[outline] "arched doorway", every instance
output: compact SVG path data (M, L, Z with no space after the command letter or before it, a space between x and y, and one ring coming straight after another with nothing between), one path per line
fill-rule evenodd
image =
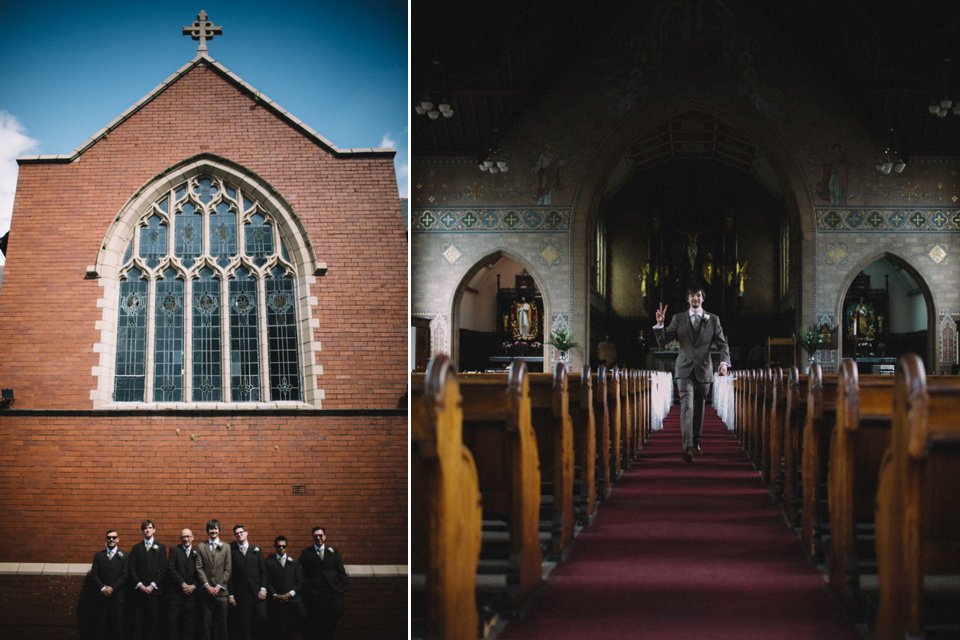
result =
M458 287L453 300L452 345L451 351L460 371L492 371L505 369L512 359L522 359L527 362L528 370L543 371L544 341L548 305L541 286L527 264L503 252L499 251L486 257L469 270Z
M673 159L638 171L601 204L598 226L606 234L607 282L605 294L591 296L591 343L596 344L607 335L616 342L619 361L630 367L657 367L657 362L644 356L644 346L655 350L656 344L643 345L638 338L642 330L649 336L655 310L660 303L667 305L669 314L685 309L688 285L702 286L705 296L704 308L722 317L735 367L745 367L752 348L763 343L767 337L791 336L796 320L795 296L791 297L789 219L782 194L772 192L749 173L711 159Z
M613 298L603 300L593 279L598 229L603 229L610 204L639 179L649 191L648 205L686 201L681 207L665 207L660 217L674 224L669 241L683 244L664 248L668 259L695 263L680 271L703 274L700 259L708 254L709 234L720 235L728 208L744 221L738 241L737 259L730 261L737 279L736 269L745 267L745 290L740 308L730 300L719 306L721 288L709 293L705 308L727 316L733 308L743 323L731 327L742 339L730 343L739 352L734 366L742 366L752 347L770 337L790 337L805 320L809 323L814 315L813 244L802 240L812 235L810 208L814 199L796 158L775 131L721 96L713 96L709 103L700 99L678 100L672 106L651 105L632 114L599 145L582 176L574 208L574 246L585 246L587 268L574 273L574 323L588 325L591 346L604 338L609 328L597 328L599 307L614 317L622 315ZM633 253L634 263L618 264L613 252L609 266L612 292L619 281L635 288L634 299L640 299L641 249ZM682 308L685 283L669 290L671 311ZM633 324L650 322L651 307L625 313L636 318ZM659 172L672 171L679 178L663 181ZM634 239L645 230L627 227ZM710 198L719 190L729 189L721 198ZM576 316L580 308L587 312L586 318ZM747 236L761 240L755 247Z
M885 254L866 265L852 277L841 299L840 320L837 332L842 358L856 358L861 373L891 373L898 357L908 353L915 353L923 359L928 373L937 370L935 346L937 333L932 295L923 278L907 262L891 254Z

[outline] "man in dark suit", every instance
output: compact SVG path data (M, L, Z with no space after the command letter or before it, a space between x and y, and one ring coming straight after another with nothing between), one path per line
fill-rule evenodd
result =
M334 548L326 545L325 528L316 526L311 532L315 544L303 550L300 561L305 587L305 601L312 637L324 640L333 640L336 625L344 610L344 595L347 585L347 578L341 556Z
M155 540L155 526L152 520L147 519L141 522L143 541L132 548L129 555L129 584L133 586L134 622L134 640L146 639L155 640L158 627L158 615L161 596L160 586L166 571L167 557L165 545Z
M170 549L166 583L164 591L166 599L168 619L168 632L169 640L192 640L196 625L196 605L199 598L199 587L196 566L196 550L193 546L194 537L190 529L183 529L180 536L181 544Z
M292 640L295 630L302 625L305 618L301 594L303 587L303 582L300 564L293 558L287 555L288 540L283 535L275 537L274 545L277 552L269 557L265 563L268 580L267 590L268 594L268 619L273 640Z
M90 578L100 593L96 614L96 637L100 640L111 638L122 639L123 611L125 596L124 589L128 573L128 557L118 548L119 536L115 529L111 529L106 532L106 548L97 552L93 560Z
M203 640L211 640L214 626L219 629L219 640L227 640L228 636L227 624L228 598L228 587L232 571L232 559L230 549L219 539L220 525L219 520L211 519L206 526L209 540L197 545L196 564L199 582L203 585L201 590L203 611Z
M663 326L667 309L661 302L656 313L657 324L654 328L658 344L662 348L674 339L679 341L679 351L675 366L675 376L681 400L681 424L683 460L692 463L694 455L703 455L700 444L705 401L712 379L713 367L710 353L712 343L716 343L720 350L720 361L717 371L718 375L725 375L730 365L729 349L718 315L706 313L702 307L704 296L702 288L694 284L687 289L688 311L674 314L668 327Z
M233 607L235 623L234 628L242 640L261 639L266 617L267 577L263 555L259 547L251 544L247 541L248 533L244 525L236 525L233 530L237 541L231 545L232 559L232 570L229 593L229 602Z

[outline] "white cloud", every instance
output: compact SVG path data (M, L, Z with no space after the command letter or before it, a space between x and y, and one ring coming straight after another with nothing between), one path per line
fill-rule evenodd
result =
M384 148L397 149L397 141L391 137L389 133L386 133L383 137L380 143L379 147Z
M9 230L18 172L17 158L36 146L38 142L25 134L22 126L16 117L5 111L0 111L0 237Z
M395 166L398 184L399 197L405 198L409 198L409 162L405 147L399 145L397 141L389 132L383 135L379 148L395 149L397 152L395 158Z
M409 165L405 157L396 163L396 167L398 183L398 188L400 197L405 198L409 198Z

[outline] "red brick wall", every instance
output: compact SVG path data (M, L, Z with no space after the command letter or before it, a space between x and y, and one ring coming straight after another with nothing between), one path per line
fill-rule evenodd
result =
M139 540L139 521L148 517L156 521L159 541L176 545L180 529L188 526L200 540L207 519L217 517L226 529L224 539L233 540L229 530L238 522L247 525L253 543L269 547L277 533L288 536L292 550L311 545L310 531L313 526L326 526L330 544L341 549L346 564L407 564L407 422L405 414L390 416L342 416L323 411L306 414L267 412L191 416L185 412L118 415L102 412L46 416L17 411L0 414L0 538L18 543L0 546L0 562L89 562L102 545L105 529L116 527L124 549ZM306 495L292 495L294 484L306 485Z
M392 158L381 156L336 157L208 67L195 67L74 161L67 164L23 164L20 168L0 304L0 386L15 388L17 408L91 408L90 391L97 386L90 370L100 361L92 346L101 340L95 325L103 313L96 305L103 292L95 280L84 280L85 266L94 264L109 224L135 192L163 170L200 153L211 153L247 167L279 192L302 219L319 261L326 262L330 270L311 288L318 301L312 316L320 322L313 338L323 345L317 361L325 370L318 380L327 395L322 408L395 408L406 390L407 260L406 239ZM323 132L336 145L336 132Z
M59 640L85 637L81 633L88 629L89 596L83 594L84 578L79 576L0 576L0 636L20 640ZM368 578L351 582L345 598L345 613L338 626L338 638L357 640L386 640L407 638L407 580L398 578Z

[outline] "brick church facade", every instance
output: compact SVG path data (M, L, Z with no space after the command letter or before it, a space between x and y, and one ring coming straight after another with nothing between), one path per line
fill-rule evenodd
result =
M244 523L253 543L270 550L275 535L284 534L295 551L310 545L310 528L324 525L330 543L342 552L350 578L342 636L354 638L406 638L407 580L406 239L391 149L340 149L202 52L72 154L21 158L0 306L0 386L13 392L15 401L0 412L0 539L0 637L79 637L85 575L108 527L118 528L125 551L140 539L139 522L148 517L157 523L159 540L173 547L181 528L190 527L201 540L206 520L218 517L230 542L233 524Z

